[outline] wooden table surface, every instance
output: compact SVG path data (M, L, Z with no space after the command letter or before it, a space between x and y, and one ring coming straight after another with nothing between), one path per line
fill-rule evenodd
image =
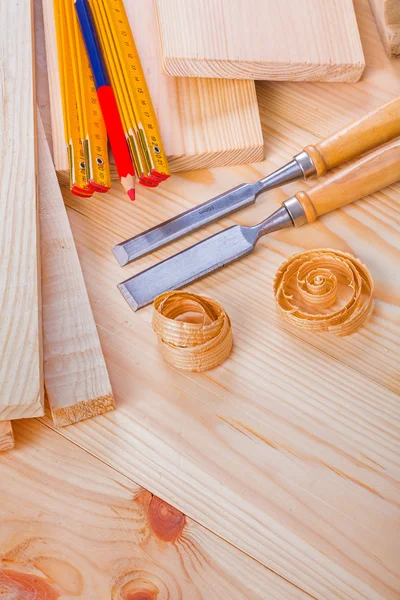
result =
M0 538L3 567L46 578L51 593L70 598L138 600L191 599L272 599L382 600L400 598L400 336L400 183L326 217L309 226L264 237L252 255L190 287L192 291L208 294L223 304L232 319L235 345L232 356L221 367L200 375L175 371L162 362L151 326L151 307L133 314L116 288L117 283L161 259L233 223L252 224L267 216L284 198L309 185L297 182L266 194L251 207L122 269L109 251L115 243L242 182L256 180L287 161L306 144L316 142L363 113L400 94L400 62L386 58L367 0L354 0L367 64L363 81L355 84L259 83L258 94L265 141L264 163L175 174L156 191L140 189L134 206L117 185L109 194L84 201L66 191L64 196L117 402L117 411L56 432L47 418L15 424L16 449L0 456ZM276 313L271 287L276 269L286 257L304 248L329 247L351 252L370 268L376 287L374 316L365 328L347 339L298 332L282 322ZM49 122L40 34L38 38L38 99L45 125ZM0 576L0 596L7 586ZM6 592L5 598L23 597Z

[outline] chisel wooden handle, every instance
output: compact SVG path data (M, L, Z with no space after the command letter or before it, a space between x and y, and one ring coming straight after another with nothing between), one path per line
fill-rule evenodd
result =
M339 171L311 189L307 192L298 192L295 196L302 206L308 222L312 222L319 216L364 197L400 180L400 140L398 139L385 145L351 165Z
M362 117L331 136L315 145L309 145L304 150L312 160L319 176L323 175L326 171L333 168L389 141L400 135L400 98L397 98Z

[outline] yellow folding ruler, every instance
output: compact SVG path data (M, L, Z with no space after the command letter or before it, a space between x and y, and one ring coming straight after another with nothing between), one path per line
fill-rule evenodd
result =
M129 23L122 0L89 0L109 76L113 87L131 156L139 182L143 185L153 187L165 179L169 177L170 173L166 156L163 147L154 110Z
M94 191L105 192L109 189L111 185L106 132L89 63L74 8L74 0L54 0L54 8L62 101L65 138L67 147L70 173L70 190L77 195L90 196Z

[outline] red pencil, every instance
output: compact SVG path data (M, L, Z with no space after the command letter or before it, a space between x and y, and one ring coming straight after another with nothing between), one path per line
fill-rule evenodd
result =
M134 167L132 162L117 105L113 90L110 86L103 86L97 89L98 97L114 158L117 170L123 186L131 200L135 200L134 175Z
M86 47L93 74L99 102L118 173L123 186L131 200L135 199L134 177L135 173L125 136L114 93L108 75L100 46L97 37L92 13L87 0L75 0L75 6L83 37Z

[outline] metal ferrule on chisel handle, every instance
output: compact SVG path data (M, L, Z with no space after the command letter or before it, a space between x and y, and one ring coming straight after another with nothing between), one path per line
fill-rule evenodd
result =
M312 223L320 216L347 205L396 182L400 176L400 138L385 145L356 162L337 172L306 191L300 191L284 202L282 206L265 220L253 226L236 225L222 231L141 272L121 283L118 287L130 306L135 310L149 303L161 293L174 289L178 289L227 265L251 253L261 236L307 222Z
M314 175L316 171L310 158L304 151L296 156L294 160L256 183L250 184L242 184L171 219L117 245L113 249L113 253L120 265L123 266L142 256L163 246L208 224L254 203L258 195L266 191L296 180Z
M400 135L400 98L396 98L359 118L327 138L313 145L306 146L304 150L295 156L293 161L270 175L253 184L243 184L147 231L117 245L113 251L120 265L125 265L137 258L202 227L207 224L252 204L261 193L297 179L308 178L316 175L321 176L331 169L340 165L384 144ZM301 225L304 221L300 208L302 204L291 198L285 205L295 225Z

